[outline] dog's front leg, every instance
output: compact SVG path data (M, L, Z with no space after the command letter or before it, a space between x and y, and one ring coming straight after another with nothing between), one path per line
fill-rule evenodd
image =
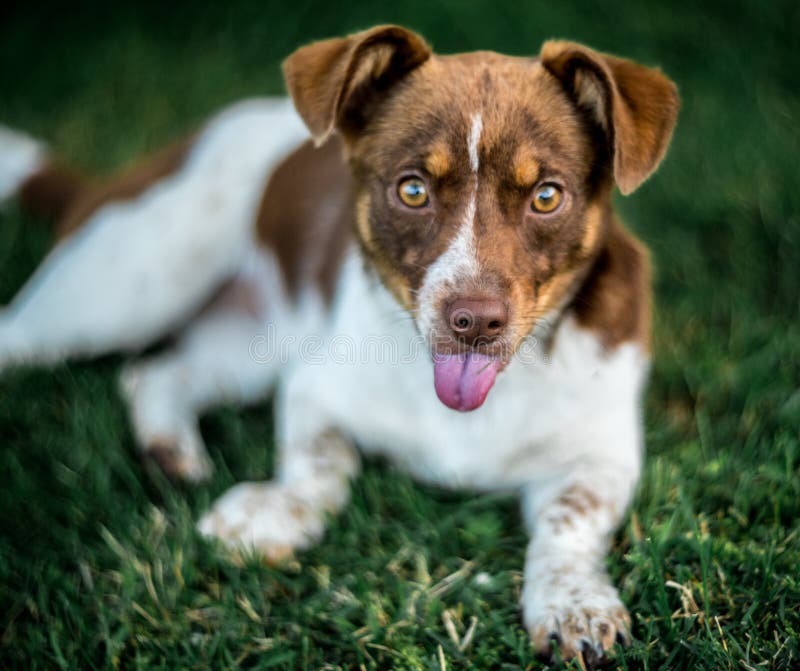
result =
M532 534L527 552L522 600L524 622L539 653L550 654L556 644L564 659L579 657L589 666L602 659L615 642L626 644L629 638L630 618L604 568L609 536L621 521L638 476L638 466L610 468L607 464L591 468L584 466L579 470L529 487L525 493L523 503L526 522Z
M326 515L339 511L349 499L349 481L359 470L359 457L351 441L335 428L319 429L313 436L299 442L292 442L280 448L278 472L273 480L265 482L245 482L234 486L215 502L211 509L199 522L199 529L204 535L221 539L233 552L252 551L275 563L291 556L294 551L305 549L319 541L323 535Z

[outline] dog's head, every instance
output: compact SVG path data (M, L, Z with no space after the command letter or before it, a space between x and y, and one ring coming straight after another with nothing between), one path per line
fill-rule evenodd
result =
M610 195L615 182L623 193L631 192L654 171L666 151L679 106L675 86L660 72L568 42L545 42L538 58L517 58L486 52L437 57L420 36L397 26L381 26L346 38L323 41L299 49L283 64L287 85L298 110L318 144L335 131L341 135L353 177L357 236L365 254L431 346L437 394L447 406L466 411L481 406L497 374L536 325L564 308L581 283L603 243L610 218Z

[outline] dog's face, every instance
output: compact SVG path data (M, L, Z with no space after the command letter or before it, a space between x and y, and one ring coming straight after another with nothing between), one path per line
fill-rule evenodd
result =
M674 86L658 72L568 43L546 43L540 58L514 58L486 52L434 57L420 37L397 27L381 27L344 39L317 43L296 52L285 64L287 82L300 112L317 138L322 140L335 128L342 134L353 176L356 228L363 251L429 343L434 360L435 382L440 399L450 407L468 411L481 405L497 374L537 324L562 309L580 285L603 243L610 216L610 195L614 180L628 193L652 172L665 151L678 106Z

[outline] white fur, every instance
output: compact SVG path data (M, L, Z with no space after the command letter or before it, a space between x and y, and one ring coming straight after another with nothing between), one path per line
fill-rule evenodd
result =
M2 203L16 192L25 179L35 173L44 163L46 156L46 150L43 144L27 135L0 125L0 203Z
M477 175L479 168L479 146L483 125L481 113L472 116L470 132L468 140L468 153L470 161L470 165L473 173Z

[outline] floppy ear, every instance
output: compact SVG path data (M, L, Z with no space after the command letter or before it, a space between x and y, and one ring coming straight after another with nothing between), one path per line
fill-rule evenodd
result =
M579 106L589 110L608 136L613 157L613 175L621 192L627 194L635 190L656 168L664 156L675 125L679 104L676 85L659 71L630 61L599 53L578 44L560 41L548 41L543 44L540 55L543 66L560 80L562 84Z
M429 58L431 49L420 36L400 26L380 26L347 37L316 42L298 49L283 62L283 71L288 90L300 115L308 127L318 145L324 142L335 128L345 131L355 131L364 125L371 108L386 89Z

